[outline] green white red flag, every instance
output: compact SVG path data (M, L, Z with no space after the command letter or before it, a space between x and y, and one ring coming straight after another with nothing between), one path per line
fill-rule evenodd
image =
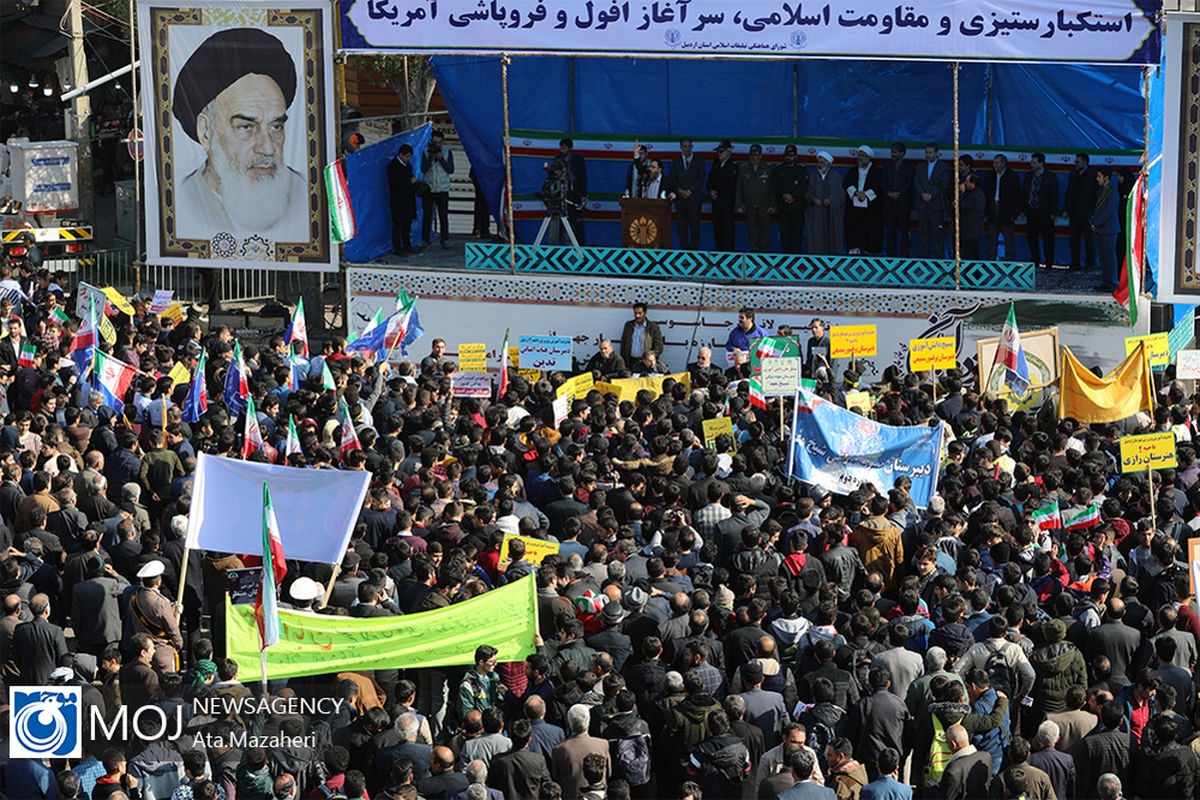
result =
M353 209L351 204L345 172L345 159L339 159L325 167L325 179L331 223L330 229L333 242L342 243L354 237L357 233Z
M1118 286L1112 296L1121 304L1127 307L1131 327L1135 326L1137 319L1137 299L1142 289L1142 278L1144 271L1146 220L1146 175L1143 171L1136 180L1127 205L1127 246Z

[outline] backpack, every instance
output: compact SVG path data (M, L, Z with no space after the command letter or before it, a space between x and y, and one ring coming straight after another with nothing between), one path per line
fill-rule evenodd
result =
M346 800L347 797L341 789L337 789L330 787L326 784L322 783L316 789L321 792L324 800Z
M869 683L869 673L873 665L872 656L866 648L853 650L852 658L847 668L856 682L860 696L867 696L871 693Z
M825 768L826 754L826 748L835 738L833 730L824 723L814 720L810 717L810 721L806 723L807 731L806 745L814 751L823 769Z
M925 769L924 780L926 786L936 786L940 781L952 753L948 744L946 732L938 715L932 714L933 736Z
M984 668L988 675L991 688L997 691L1001 691L1012 698L1017 688L1017 677L1012 667L1005 658L1001 648L989 645L990 652L984 664Z
M641 786L649 783L651 772L651 756L649 746L648 737L642 733L637 735L611 740L614 753L614 759L624 773L625 778L631 786Z

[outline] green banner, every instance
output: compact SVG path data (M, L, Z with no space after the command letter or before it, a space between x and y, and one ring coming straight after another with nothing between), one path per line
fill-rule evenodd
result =
M280 642L266 650L268 679L276 679L348 671L426 667L473 664L475 648L485 643L497 648L499 661L518 661L535 652L534 638L538 628L535 577L529 576L514 583L446 608L411 615L367 618L328 615L280 609ZM239 664L239 678L244 681L260 680L259 637L252 605L227 606L227 653Z

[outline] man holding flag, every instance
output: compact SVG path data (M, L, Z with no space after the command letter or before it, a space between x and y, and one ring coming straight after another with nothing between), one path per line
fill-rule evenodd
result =
M1017 396L1023 395L1030 389L1028 366L1021 343L1015 315L1015 305L1010 303L1008 315L1002 331L996 357L996 365L1003 365L1005 370L1004 385Z
M262 572L255 604L255 617L259 633L262 680L264 687L267 681L266 648L279 643L281 627L277 601L278 589L287 573L286 563L278 524L272 504L268 484L263 482L262 541Z
M298 354L305 359L309 356L309 348L302 296L298 301L295 311L286 329L284 338L290 352L295 353L297 349L294 343L300 343Z

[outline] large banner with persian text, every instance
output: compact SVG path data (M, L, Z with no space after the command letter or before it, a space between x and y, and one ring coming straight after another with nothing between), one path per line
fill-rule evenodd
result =
M1157 64L1161 40L1155 14L1160 5L1132 0L1101 0L1082 9L1041 0L949 3L921 0L903 6L880 0L808 3L797 0L660 0L644 3L586 0L341 0L343 47L351 51L394 49L415 52L539 52L546 53L764 56L902 59Z

